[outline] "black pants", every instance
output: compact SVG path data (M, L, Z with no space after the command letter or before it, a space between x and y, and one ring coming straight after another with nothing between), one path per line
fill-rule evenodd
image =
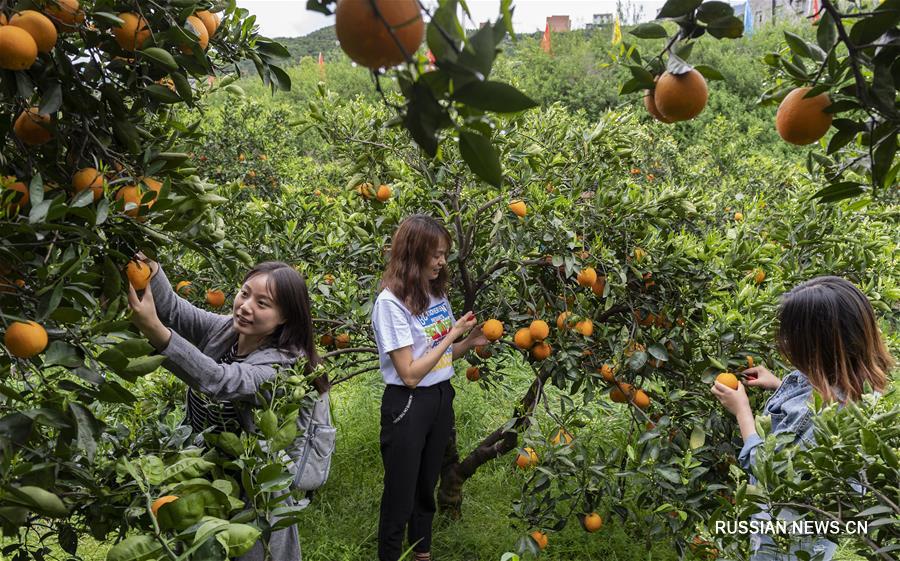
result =
M412 389L405 386L387 385L382 400L380 446L385 473L383 494L380 508L378 557L380 561L398 561L403 551L403 533L408 526L408 540L416 552L430 552L432 523L436 509L435 489L439 476L444 454L454 423L452 403L455 393L449 381L431 386Z

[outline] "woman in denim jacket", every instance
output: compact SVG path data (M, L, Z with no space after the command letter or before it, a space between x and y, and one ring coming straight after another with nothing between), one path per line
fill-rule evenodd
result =
M745 369L743 383L734 390L717 382L712 389L713 393L738 422L744 443L738 460L745 470L750 470L754 463L757 449L763 441L756 432L754 419L744 385L775 391L764 406L763 414L771 416L771 433L791 432L802 448L814 443L813 418L810 402L814 389L827 402L842 404L860 399L866 384L880 392L886 387L888 373L893 363L880 334L873 309L863 293L853 283L838 277L826 276L812 279L797 286L782 297L778 311L779 327L777 337L777 349L796 368L781 381L763 366ZM796 551L806 551L813 561L829 561L834 553L837 544L822 537L805 537L792 542L789 553L780 552L769 536L754 534L751 538L752 561L797 560ZM798 517L795 512L783 508L779 513L780 518L790 520ZM761 513L754 518L769 519L769 513Z

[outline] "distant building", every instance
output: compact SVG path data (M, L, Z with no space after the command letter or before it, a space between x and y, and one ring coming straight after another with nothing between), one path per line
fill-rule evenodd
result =
M606 25L611 25L614 20L614 15L611 13L602 13L600 14L593 14L591 22L587 23L585 27L587 29L592 29L599 28Z
M554 15L552 16L548 16L546 20L549 27L552 32L566 32L571 30L571 18L567 15Z
M821 3L814 0L746 0L749 4L749 14L752 18L752 27L756 28L769 23L790 18L795 19L812 15ZM743 17L745 13L745 3L733 4L736 17Z

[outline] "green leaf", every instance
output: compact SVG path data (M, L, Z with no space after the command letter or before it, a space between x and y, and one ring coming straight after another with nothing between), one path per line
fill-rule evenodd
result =
M708 65L698 65L693 68L696 70L708 80L725 80L724 76L716 69Z
M459 147L463 158L471 170L482 179L495 187L500 187L502 180L502 171L498 155L488 138L480 134L462 130L459 134Z
M282 426L273 438L268 440L269 446L269 452L274 453L284 449L291 445L297 437L298 431L296 420L289 418L286 423Z
M701 448L705 443L706 437L706 433L702 425L695 425L692 431L690 438L690 449L695 450Z
M630 30L629 33L639 38L646 39L667 38L668 34L666 30L662 25L651 22L640 24Z
M427 26L426 39L428 47L437 59L455 61L457 56L455 51L459 49L463 38L463 31L456 17L456 11L457 1L442 2L432 16Z
M269 67L276 86L277 86L278 90L288 92L291 90L291 80L289 75L281 68L277 66L271 65Z
M181 530L185 529L195 524L201 520L205 514L206 498L203 493L191 493L163 505L157 510L157 518L160 528Z
M158 84L152 84L144 87L145 91L150 95L150 97L162 103L173 104L178 103L182 101L181 97L174 91L165 86Z
M119 343L113 348L124 356L130 358L136 358L149 355L155 349L145 339L137 338L132 338Z
M76 402L71 402L69 406L77 425L77 441L78 447L84 451L88 461L92 463L97 447L97 440L101 434L101 427L99 422L90 410L81 404Z
M493 81L485 82L472 82L457 91L453 96L454 100L477 109L501 113L510 113L519 112L537 106L536 102L509 84Z
M215 464L202 458L192 457L186 457L179 460L173 464L165 467L163 481L182 481L199 477L208 472Z
M170 53L163 49L158 47L150 47L137 52L140 54L151 60L164 69L171 72L180 69L174 58Z
M166 357L162 355L155 355L151 356L145 356L130 360L125 370L125 374L133 376L142 376L150 373L159 368L166 359Z
M677 18L691 13L701 5L702 0L668 0L657 15L657 19L672 18Z
M829 12L823 11L822 16L818 23L816 36L818 45L825 51L829 50L836 44L838 36L834 19Z
M707 23L720 19L734 16L734 9L728 3L715 0L712 1L704 2L697 11L697 19L702 22Z
M23 486L21 487L7 487L8 492L4 498L8 502L19 504L28 508L34 512L43 516L54 518L63 518L68 516L68 510L63 502L57 495L42 488L33 486Z
M137 535L126 538L108 550L106 557L106 561L144 561L156 558L162 549L162 545L151 536L147 535Z
M277 431L277 417L273 410L267 409L258 414L257 423L263 435L268 439L274 437Z
M256 41L256 49L262 54L268 57L278 59L289 59L291 56L289 50L282 44L267 38L259 37Z
M216 535L216 540L220 542L226 549L228 558L233 558L238 557L248 552L259 539L261 532L256 527L245 524L229 523L225 530Z
M841 200L854 197L864 192L863 186L855 182L841 182L826 186L815 193L811 198L816 198L825 203L835 202Z
M895 132L884 139L874 151L872 169L872 176L874 184L886 188L890 187L887 181L888 171L891 169L897 149L898 134Z
M707 29L710 35L719 39L728 38L732 39L742 37L744 28L743 21L735 16L727 16L710 22Z
M800 37L795 34L785 30L784 34L785 40L793 53L797 56L808 58L813 58L812 52L806 42Z
M891 6L892 2L887 1L882 3L873 11L872 15L856 21L850 30L849 35L851 42L856 46L871 43L886 33L886 32L900 23L900 10L897 5Z
M67 342L56 340L50 344L44 358L44 366L50 366L55 365L64 366L68 368L74 368L83 364L84 360L79 354L77 348Z

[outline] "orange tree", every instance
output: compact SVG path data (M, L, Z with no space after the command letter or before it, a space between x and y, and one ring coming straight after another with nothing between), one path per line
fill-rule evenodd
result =
M288 54L282 46L258 35L248 12L231 5L219 15L207 1L132 2L44 0L0 4L5 25L0 28L0 124L3 136L0 206L0 312L5 339L0 357L0 529L19 540L3 552L21 560L42 550L45 539L55 539L64 551L76 555L77 536L88 531L97 539L131 536L111 551L110 559L155 555L175 559L174 551L202 547L211 558L240 553L271 531L266 514L282 506L276 498L288 486L277 454L296 432L297 392L278 380L280 400L264 402L261 437L270 441L265 453L259 452L256 437L218 439L212 449L182 448L189 434L170 423L122 423L130 409L146 409L134 392L161 361L142 338L134 336L127 319L123 269L138 249L154 256L160 246L188 246L215 261L219 272L237 266L229 259L215 258L225 247L216 186L200 178L190 154L201 140L202 98L235 78L222 75L227 66L244 59L252 60L263 81L274 90L291 86L286 73L273 64ZM222 464L249 476L246 506L235 479L222 476ZM157 509L150 508L157 496L175 494L182 498ZM275 410L284 424L269 422ZM195 523L206 522L198 535ZM128 279L139 284L139 272Z

